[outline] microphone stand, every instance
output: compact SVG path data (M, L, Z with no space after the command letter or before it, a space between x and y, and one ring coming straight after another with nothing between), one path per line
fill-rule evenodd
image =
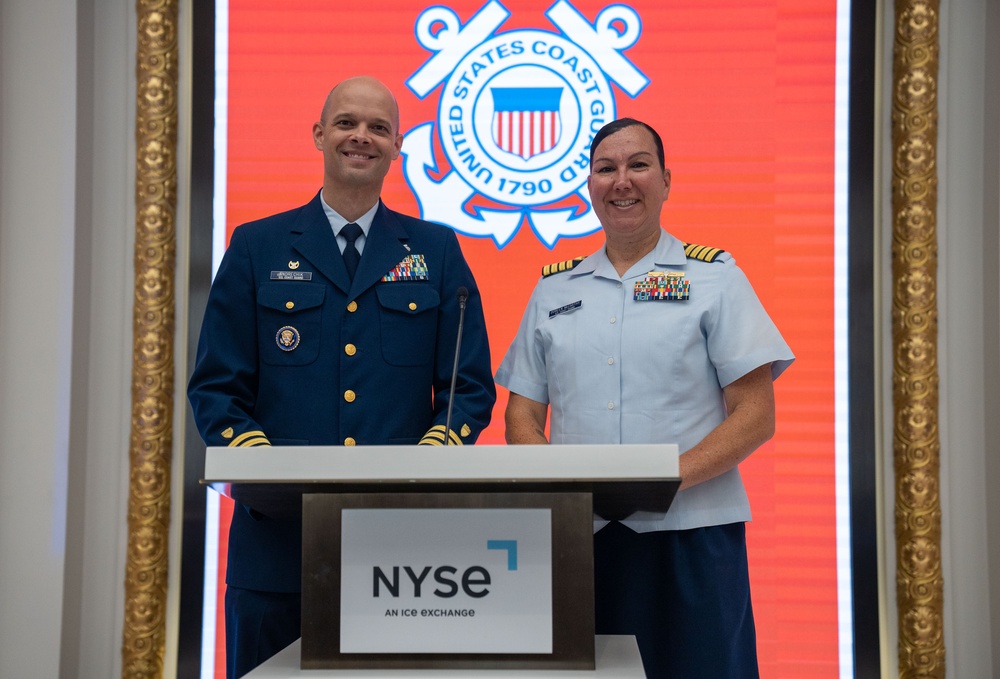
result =
M460 312L453 369L449 393L449 399L446 418L444 436L444 446L450 445L451 424L453 405L455 394L461 344L464 326L464 316L466 307L466 303L469 293L467 288L463 286L458 288L457 292L457 296Z

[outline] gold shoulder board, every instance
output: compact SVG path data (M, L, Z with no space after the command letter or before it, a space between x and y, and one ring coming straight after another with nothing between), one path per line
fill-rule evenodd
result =
M687 258L700 260L706 262L713 262L717 259L719 255L725 252L724 250L701 245L684 243L684 247L685 253Z
M582 256L576 258L543 266L542 271L542 277L547 277L553 274L571 270L586 258Z

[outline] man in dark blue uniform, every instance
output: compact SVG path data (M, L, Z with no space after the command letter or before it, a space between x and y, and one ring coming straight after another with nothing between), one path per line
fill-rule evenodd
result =
M312 135L324 158L324 188L308 205L237 227L214 281L204 319L189 394L199 432L209 446L443 444L459 318L458 290L468 293L448 445L472 444L489 422L496 396L481 300L471 272L450 229L396 213L379 201L383 181L402 144L397 103L389 90L378 80L360 76L344 81L330 92ZM299 637L301 558L301 520L275 520L237 503L230 528L226 602L227 676L241 676Z

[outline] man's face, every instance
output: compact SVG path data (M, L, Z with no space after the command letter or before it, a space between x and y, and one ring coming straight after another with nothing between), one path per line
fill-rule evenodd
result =
M356 78L342 83L333 90L324 107L322 120L313 125L314 145L324 153L325 184L341 188L380 188L392 161L399 156L403 138L399 131L398 110L390 92L380 82L367 78Z
M663 202L667 199L670 186L670 171L660 168L655 143L649 131L640 125L631 125L605 138L595 151L588 186L593 207L608 237L624 236L630 239L649 236L660 229L660 213Z

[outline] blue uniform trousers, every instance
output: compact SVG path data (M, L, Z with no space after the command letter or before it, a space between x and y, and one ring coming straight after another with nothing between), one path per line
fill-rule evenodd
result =
M614 521L594 535L596 634L635 634L647 677L687 679L755 679L759 676L756 651L756 638L750 595L744 523L676 531L636 532Z
M227 586L225 597L226 643L226 669L227 679L238 679L292 643L300 637L301 593L266 592Z

